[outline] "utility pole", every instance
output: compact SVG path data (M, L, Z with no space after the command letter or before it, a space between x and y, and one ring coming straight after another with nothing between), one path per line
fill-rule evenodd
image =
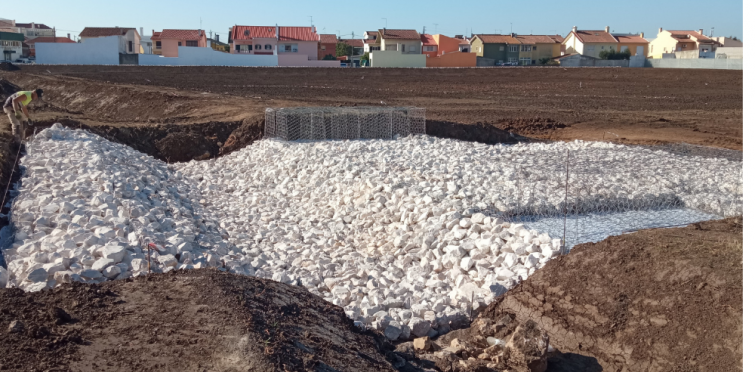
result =
M383 18L381 19L385 20L385 27L383 28L387 29L387 18Z
M425 34L426 33L426 29L424 25L423 27L422 34Z
M310 16L309 15L311 27L313 24L313 18L314 17Z

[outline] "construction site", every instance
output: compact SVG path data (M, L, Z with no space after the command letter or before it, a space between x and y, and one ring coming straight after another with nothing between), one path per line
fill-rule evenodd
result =
M0 73L0 99L22 90L44 89L44 98L28 105L33 120L23 144L12 136L7 122L0 132L1 187L6 190L0 239L0 329L7 338L0 346L0 370L351 371L599 371L742 370L743 71L670 69L564 68L438 70L93 66L29 66Z

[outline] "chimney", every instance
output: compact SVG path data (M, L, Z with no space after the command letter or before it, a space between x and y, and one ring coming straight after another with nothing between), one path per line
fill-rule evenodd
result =
M219 42L219 34L216 34L215 37L216 42Z
M608 26L605 27L605 31L606 33L610 32L610 27Z
M144 35L143 28L144 27L140 27L139 33L141 37L142 36Z
M659 34L663 32L663 28L659 28L658 34L659 32Z
M699 34L703 35L703 29L699 29L698 32Z
M280 38L280 29L278 25L276 23L275 36L278 41Z
M644 32L641 32L640 35L640 37L644 39Z
M577 26L573 26L572 31L572 32L576 33L578 30Z
M202 32L202 30L200 29L198 29L198 38L201 38Z
M67 37L70 41L71 38L71 35L72 34L68 33L67 36Z
M33 22L31 22L31 28L34 29L35 29L35 23Z

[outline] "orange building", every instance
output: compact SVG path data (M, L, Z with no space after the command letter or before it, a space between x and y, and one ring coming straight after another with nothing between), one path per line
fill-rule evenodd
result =
M422 53L428 57L427 62L427 67L475 67L477 63L476 54L467 52L460 52L460 44L464 44L469 51L468 44L465 39L454 38L439 34L433 35L425 34L421 34L422 44Z

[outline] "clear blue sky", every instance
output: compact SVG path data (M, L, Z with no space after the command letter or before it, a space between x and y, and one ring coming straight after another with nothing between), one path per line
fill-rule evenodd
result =
M339 33L344 37L349 37L353 31L358 39L365 30L374 30L384 27L387 18L387 28L426 29L428 33L442 33L448 35L478 33L509 33L513 27L514 32L524 34L567 34L575 24L581 29L602 29L609 25L614 32L645 32L647 38L654 38L659 27L666 29L704 29L706 34L715 26L714 36L743 36L743 2L738 0L723 0L716 2L697 0L578 1L548 0L537 2L489 0L463 1L438 0L432 1L387 0L379 1L327 1L293 0L260 1L138 0L106 2L99 0L56 1L51 0L37 0L2 8L0 18L14 19L18 22L38 22L59 29L59 37L69 32L76 35L86 26L112 27L143 27L145 35L150 35L152 29L159 30L166 28L187 29L200 29L200 17L205 31L221 32L221 40L227 39L228 28L236 24L245 25L310 26L310 17L320 33Z

